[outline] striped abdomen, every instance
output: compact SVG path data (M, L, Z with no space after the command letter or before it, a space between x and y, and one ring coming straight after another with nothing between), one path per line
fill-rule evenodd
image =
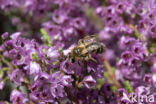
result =
M97 42L93 42L95 43L92 43L86 46L86 48L89 54L90 53L103 53L105 49L105 48L104 44Z

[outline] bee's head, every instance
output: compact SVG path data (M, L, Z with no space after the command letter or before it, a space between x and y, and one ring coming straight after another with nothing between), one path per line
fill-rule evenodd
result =
M77 56L81 54L82 49L79 47L75 47L73 50L73 54Z
M74 56L70 53L69 52L68 58L70 61L70 62L74 63L75 61L75 60Z

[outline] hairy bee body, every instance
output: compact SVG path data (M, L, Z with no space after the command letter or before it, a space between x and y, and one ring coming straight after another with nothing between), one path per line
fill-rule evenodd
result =
M91 54L93 53L98 54L104 52L105 48L105 45L102 43L100 43L98 38L94 35L90 36L86 36L84 39L80 39L78 43L78 45L73 48L72 49L68 56L68 57L71 62L75 62L75 60L82 61L88 61L90 59L96 62L96 60L92 58Z

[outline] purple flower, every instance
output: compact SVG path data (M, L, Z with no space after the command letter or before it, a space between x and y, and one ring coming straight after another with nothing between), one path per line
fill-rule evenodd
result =
M129 63L132 59L133 55L132 52L128 51L125 52L121 54L123 55L121 55L123 63Z
M14 40L19 40L17 39L21 36L21 32L17 32L13 34L12 33L11 38Z
M2 34L2 38L5 39L8 37L8 32L6 32Z
M47 52L47 57L51 58L54 62L55 59L56 61L59 55L60 55L58 51L57 47L53 46L54 47L49 48Z
M61 69L66 73L69 74L73 74L77 73L75 74L80 75L82 71L83 70L81 66L80 65L79 67L77 62L73 63L69 62L69 60L65 60L61 65Z
M0 104L7 104L5 102L1 101L0 100Z
M5 10L10 9L15 7L19 7L20 6L19 2L18 2L15 0L9 1L11 0L1 0L0 4L0 8L3 9L7 9Z
M156 38L156 25L154 24L150 27L149 31L149 35L150 34L152 38Z
M133 104L131 94L131 90L134 89L133 93L137 98L141 95L148 95L153 94L155 97L156 79L156 47L155 43L156 33L156 0L78 0L0 0L1 18L2 31L17 31L9 36L8 32L3 33L0 38L0 88L2 95L7 93L4 89L5 82L8 80L6 84L14 83L17 88L13 90L10 96L10 103L17 104L48 104L46 103L55 104L61 103L68 104L78 103L87 104ZM104 43L107 47L103 54L96 54L88 52L98 62L93 62L92 60L86 61L80 61L76 60L75 63L71 63L67 56L73 47L77 46L79 40L87 35L97 35L100 40L94 40ZM112 75L116 74L116 80L118 80L121 87L115 92L116 83L106 74L109 72L107 63L105 66L103 56L109 63L113 70L114 68ZM129 81L129 85L125 85L125 81ZM1 100L7 99L2 96ZM39 30L44 28L45 32ZM10 79L5 79L8 75ZM9 92L11 87L7 88ZM21 91L26 91L26 94L25 94ZM82 43L80 46L84 47ZM113 83L109 83L110 80ZM88 44L86 48L87 51Z
M127 37L123 36L123 38L122 36L120 42L122 47L124 48L128 48L132 46L136 40L135 39L131 37Z
M71 22L71 26L75 27L76 29L81 30L86 26L86 21L82 18L76 18Z
M155 3L156 5L156 1L155 0L151 0L150 3L150 7L151 9L155 9L156 8Z
M13 104L26 104L28 100L26 96L27 95L23 93L15 89L14 89L11 94L10 99Z
M105 15L105 8L100 6L101 7L97 7L95 13L96 11L96 14L102 17Z
M61 24L65 22L68 18L67 13L64 12L66 11L60 10L54 12L52 17L53 21L57 23L57 24Z
M135 90L138 96L143 95L149 95L150 93L150 87L140 86L135 89L137 90Z
M66 96L66 92L64 91L64 87L67 86L71 86L71 82L73 81L71 77L66 75L64 75L59 71L57 72L56 72L49 77L50 87L50 91L53 97L56 98L62 98Z
M156 86L156 74L153 74L152 79L152 81L155 88Z
M142 44L138 43L137 45L137 43L132 47L132 51L135 55L136 56L139 58L144 60L148 55L147 49L146 48L146 44Z
M112 85L111 85L107 83L103 85L102 86L100 90L102 91L102 93L107 95L108 96L112 96L113 92L112 91Z
M149 83L147 84L152 84L152 74L146 74L144 77L144 82Z
M96 81L91 75L84 77L83 81L84 85L88 88L90 88L90 87L95 85Z
M126 10L126 6L128 6L123 3L125 2L119 2L116 6L116 11L121 14Z
M56 98L61 98L65 96L66 96L66 94L64 90L64 86L62 85L53 83L51 86L50 90L53 97Z
M120 90L119 88L117 92L117 96L118 98L120 103L131 104L131 99L130 101L129 95L127 91L128 90L126 90L122 88Z
M77 2L73 2L73 0L54 0L54 4L55 3L62 7L62 6L65 7L71 6Z
M41 68L39 64L35 62L31 61L33 62L30 62L30 74L33 75L31 74L35 75L40 73L41 72Z
M14 69L11 73L9 71L8 73L11 81L12 80L15 84L20 85L21 85L22 82L24 82L24 72L23 74L22 70L18 69Z
M4 83L5 85L4 81L0 81L0 89L1 91L4 87Z

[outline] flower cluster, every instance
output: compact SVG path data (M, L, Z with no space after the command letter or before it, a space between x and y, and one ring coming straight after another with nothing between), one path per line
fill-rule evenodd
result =
M0 0L0 16L7 17L7 23L5 18L0 19L4 22L2 25L2 30L0 38L0 104L156 104L156 47L155 43L156 39L156 0ZM105 44L106 48L102 54L91 53L91 56L97 61L87 60L82 61L76 60L73 64L68 58L69 53L71 49L77 45L79 40L88 35L97 35L99 42ZM8 26L8 21L11 22L11 27Z

